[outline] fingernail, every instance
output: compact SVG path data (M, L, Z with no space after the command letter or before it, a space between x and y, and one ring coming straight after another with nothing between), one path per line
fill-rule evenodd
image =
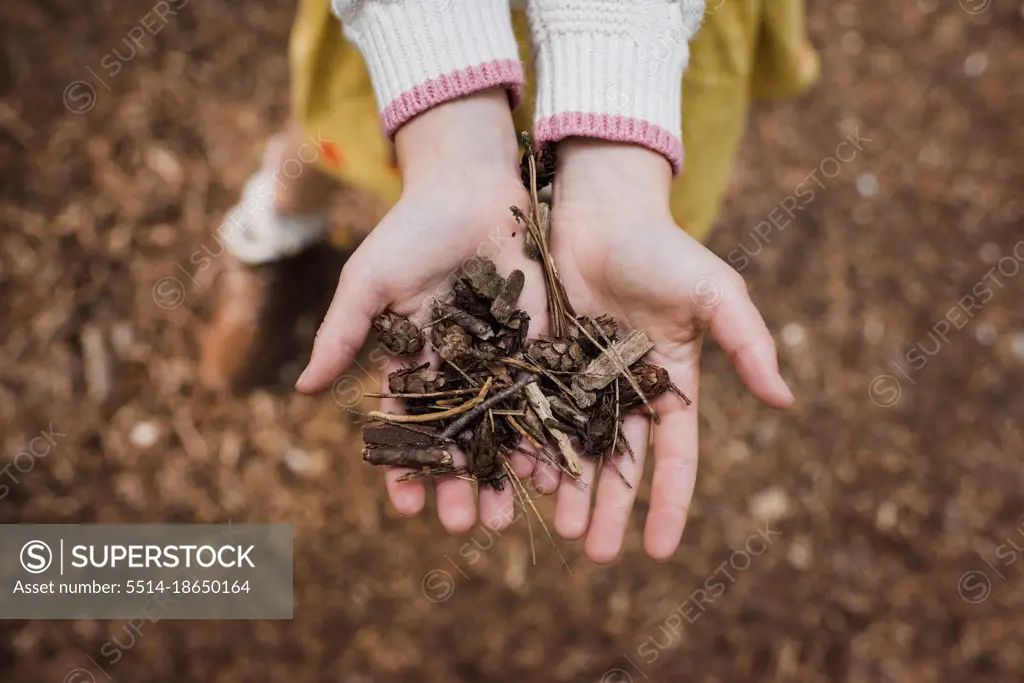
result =
M308 367L303 370L295 384L295 388L300 388L304 380L308 373Z

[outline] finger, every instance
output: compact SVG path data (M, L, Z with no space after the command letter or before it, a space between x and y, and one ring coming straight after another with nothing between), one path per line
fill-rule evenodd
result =
M478 486L480 501L480 516L482 524L490 530L499 532L505 530L512 523L515 512L515 501L513 485L510 481L506 481L501 492L486 485L482 484Z
M437 506L438 517L444 528L451 534L459 534L464 533L472 529L476 522L476 495L472 481L457 477L442 477L435 480L435 494ZM455 466L464 469L468 463L465 454L459 449L452 448L448 451L452 453Z
M696 479L698 451L698 364L696 360L692 363L684 366L667 367L673 379L693 402L688 406L676 394L664 394L655 404L661 416L660 423L654 427L654 468L649 509L644 532L644 544L647 554L655 559L667 559L674 554L681 540Z
M408 516L418 515L422 510L425 504L426 493L423 480L417 480L397 481L402 476L414 470L406 468L399 468L395 467L388 470L385 476L386 488L390 500L399 513ZM381 392L387 394L390 390L388 375L402 367L402 362L391 356L381 356L387 359L386 363L381 371ZM381 412L397 414L405 414L401 400L384 398L380 402Z
M536 461L536 457L515 451L509 457L509 462L514 474L521 479L529 479L533 474ZM520 448L532 450L529 445L524 441L519 444Z
M370 278L357 273L351 259L341 273L333 300L317 334L310 360L296 384L297 390L303 393L315 393L328 387L352 362L360 350L370 329L373 318L383 310L385 305L376 294Z
M612 455L605 460L600 473L593 513L586 539L586 554L594 563L605 564L613 561L620 551L629 519L642 478L644 461L647 448L650 419L637 413L626 418L623 433L634 451L635 458L631 458L628 453ZM622 476L613 469L613 463Z
M415 516L421 512L425 503L425 490L423 482L418 480L411 480L402 482L398 481L400 477L412 471L407 468L389 468L385 475L386 489L389 497L396 510L401 514L407 516Z
M558 533L566 539L573 540L580 538L587 532L589 522L591 495L596 472L596 463L592 458L583 457L581 465L582 473L580 478L581 482L574 481L568 477L558 488L555 519L555 526Z
M778 408L787 408L794 400L793 394L780 374L774 341L761 315L751 300L741 279L709 277L713 282L705 288L703 293L695 297L707 313L711 333L727 355L751 392L766 404ZM720 295L717 301L713 301L716 291Z
M436 505L438 517L443 527L450 533L457 534L466 532L472 528L476 520L476 498L472 482L454 477L439 477L434 479ZM404 358L404 363L393 357L383 372L382 381L382 391L386 393L390 390L388 375L406 365L416 365L428 360L432 367L437 367L438 360L435 352L425 351L415 358ZM381 399L381 411L399 414L405 413L401 399ZM465 454L454 448L450 448L455 467L465 467L467 462Z
M536 454L532 475L532 480L533 488L539 493L543 495L547 495L555 492L560 486L562 471L558 466L552 463L548 454L542 452Z

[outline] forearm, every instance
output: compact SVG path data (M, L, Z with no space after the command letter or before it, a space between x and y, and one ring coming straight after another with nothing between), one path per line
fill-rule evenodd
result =
M538 84L535 130L539 142L555 142L572 136L638 144L662 154L677 174L682 167L681 82L689 57L689 42L702 22L704 0L531 0L529 7L531 31L536 49Z
M525 80L511 24L508 0L483 0L440 2L425 0L333 0L333 8L343 23L346 36L360 48L370 73L385 130L391 136L409 120L440 104L495 87L502 87L507 91L513 107L518 101Z

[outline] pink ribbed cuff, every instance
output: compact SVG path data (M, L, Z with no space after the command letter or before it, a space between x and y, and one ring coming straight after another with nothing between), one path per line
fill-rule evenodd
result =
M522 64L515 59L500 59L460 69L420 83L391 101L381 113L387 136L393 136L402 125L412 118L437 105L493 87L502 86L508 90L512 108L517 106L521 97L525 80Z
M540 142L556 142L568 137L584 137L638 144L653 150L665 156L672 166L674 175L682 170L683 148L681 140L664 128L646 121L619 115L576 112L567 112L541 119L535 123L535 137Z

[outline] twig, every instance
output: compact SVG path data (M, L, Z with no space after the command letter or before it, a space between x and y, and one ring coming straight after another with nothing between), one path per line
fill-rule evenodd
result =
M470 388L456 389L443 391L419 393L365 393L364 397L375 398L402 399L434 398L439 397L451 397L474 393L479 390L474 387Z
M692 404L692 400L675 384L671 381L669 384L669 389L674 393L678 395L685 403L688 407Z
M532 526L529 519L528 511L525 504L523 492L519 489L523 488L517 477L506 459L502 464L512 485L513 490L520 500L520 504L523 509L527 525L531 551L532 562L535 567L536 563L536 556L535 543L532 531Z
M542 450L543 446L516 421L513 416L505 414L506 419L513 428L516 431L524 438L537 450Z
M615 472L626 486L627 488L632 489L633 487L628 481L620 469L614 461L615 460L608 459L608 463Z
M580 458L572 446L569 436L562 431L550 426L549 421L555 419L550 404L538 385L534 383L527 386L525 390L527 400L557 444L564 459L569 472L574 479L578 479L582 473Z
M414 423L427 422L447 419L467 412L483 403L485 397L493 382L493 378L488 378L476 397L457 407L441 412L414 415L395 415L378 411L371 411L366 415L371 418L393 423ZM449 439L452 435L446 430L441 436Z
M512 386L502 390L485 401L481 397L477 404L471 407L472 409L465 413L457 420L449 425L442 433L443 438L451 438L458 433L462 428L476 417L494 405L512 396L537 379L536 375L525 373L522 377L518 378ZM485 389L493 382L493 378L488 378Z
M527 494L523 497L533 511L563 564L569 573L572 574L572 570L559 549L550 531L536 507L531 497ZM525 493L525 488L512 471L507 459L503 464L511 479L522 487L522 489Z
M498 360L503 363L542 374L556 385L571 400L573 400L571 389L563 383L547 369L535 364L531 364L521 359L508 357L510 358L499 358Z
M619 384L616 380L615 385L615 392L616 410L612 444L613 453L618 442L620 406Z

